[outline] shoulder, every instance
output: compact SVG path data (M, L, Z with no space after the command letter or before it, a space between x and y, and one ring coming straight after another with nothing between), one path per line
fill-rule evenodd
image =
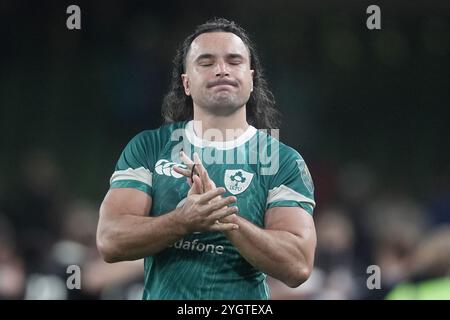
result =
M276 133L272 135L268 134L266 130L259 129L257 132L257 136L258 142L260 147L265 148L269 148L271 152L274 151L279 157L281 161L286 160L303 160L303 158L299 152L294 148L280 141Z
M281 181L285 181L300 178L303 183L310 193L313 191L313 182L307 165L304 159L298 150L280 141L277 137L273 137L263 132L259 134L265 135L266 139L262 139L270 143L270 158L274 168L277 168L271 176L271 182L277 184Z
M303 162L303 158L301 155L297 150L292 147L280 142L280 158L286 160L293 160L297 161L298 160L302 160Z

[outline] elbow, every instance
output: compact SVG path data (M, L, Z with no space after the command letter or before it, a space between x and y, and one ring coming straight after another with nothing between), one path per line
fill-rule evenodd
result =
M117 242L118 236L116 228L114 227L116 224L113 219L109 218L107 212L105 212L103 203L100 209L100 217L98 223L96 235L96 244L97 250L103 260L107 263L113 263L122 261L123 259L121 258L119 246Z
M288 287L292 288L296 288L302 284L307 281L310 276L312 271L312 267L306 266L297 266L291 273L288 278L283 281Z
M101 257L105 262L109 263L113 263L121 261L121 260L115 245L114 246L113 242L105 233L107 232L101 232L98 229L96 239L96 243L97 249Z
M108 263L114 263L120 261L116 255L109 249L104 245L101 243L97 242L97 248L100 255L103 260Z

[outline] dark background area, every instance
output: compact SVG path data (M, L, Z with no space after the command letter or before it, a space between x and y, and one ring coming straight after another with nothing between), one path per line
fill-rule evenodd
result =
M450 130L449 57L450 5L448 1L289 1L163 1L159 2L137 1L118 2L102 1L2 1L0 5L0 168L0 212L3 216L8 241L20 260L26 278L34 270L53 270L42 251L68 235L64 228L69 213L81 203L95 218L78 223L97 223L95 214L108 187L109 179L122 149L132 136L145 129L161 125L160 106L168 87L172 59L179 44L198 25L213 17L224 17L237 22L247 30L255 42L283 119L280 131L281 140L297 149L307 162L316 185L318 232L321 220L330 210L346 220L352 230L352 255L361 267L376 260L378 237L367 230L375 227L373 207L389 201L389 208L406 202L415 209L395 210L409 213L417 209L425 230L450 221ZM72 3L81 7L81 30L68 30L66 9ZM368 30L366 9L372 3L381 7L381 30ZM88 236L72 235L93 246L92 231ZM365 270L360 268L357 276L364 276ZM318 267L322 262L319 248Z

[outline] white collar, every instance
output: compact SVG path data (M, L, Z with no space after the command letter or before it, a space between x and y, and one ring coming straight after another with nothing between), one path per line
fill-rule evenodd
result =
M185 133L188 140L191 144L197 147L211 147L222 150L226 150L235 148L245 143L253 137L257 131L257 129L249 124L248 128L244 132L244 133L237 138L233 140L223 141L209 141L198 137L195 133L193 127L193 119L186 124L185 129Z

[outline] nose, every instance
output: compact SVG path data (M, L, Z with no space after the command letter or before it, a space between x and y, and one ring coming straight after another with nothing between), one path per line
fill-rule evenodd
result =
M223 61L221 61L217 63L216 68L216 73L215 71L216 77L222 77L231 75L229 73L229 72L227 64Z

